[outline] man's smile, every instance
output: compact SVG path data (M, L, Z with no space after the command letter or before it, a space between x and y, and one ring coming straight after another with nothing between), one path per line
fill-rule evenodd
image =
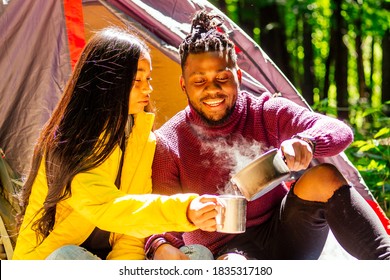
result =
M216 98L218 99L209 99L203 100L203 103L208 106L211 107L216 107L222 104L223 102L224 104L225 99L221 98Z

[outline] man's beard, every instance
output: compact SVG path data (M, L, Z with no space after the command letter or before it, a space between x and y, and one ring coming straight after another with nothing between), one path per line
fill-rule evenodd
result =
M188 94L187 96L188 102L189 104L192 108L201 118L203 122L209 126L219 126L225 123L229 118L232 114L234 110L235 104L226 111L224 116L221 119L217 120L210 119L205 113L201 111L196 108L188 97Z

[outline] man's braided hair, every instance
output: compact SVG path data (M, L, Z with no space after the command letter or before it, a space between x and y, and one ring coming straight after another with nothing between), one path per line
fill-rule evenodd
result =
M209 14L203 10L196 13L192 22L191 31L179 46L179 50L181 61L181 66L183 70L189 54L194 54L217 51L218 52L226 52L226 53L233 64L236 65L237 59L234 44L222 30L222 25L224 20L221 16L214 14Z

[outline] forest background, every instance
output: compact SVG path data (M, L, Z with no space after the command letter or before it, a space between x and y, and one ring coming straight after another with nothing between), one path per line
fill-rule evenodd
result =
M209 0L255 40L298 90L315 111L338 118L348 123L354 131L355 140L345 152L349 159L359 171L367 185L388 217L390 217L390 14L390 0Z

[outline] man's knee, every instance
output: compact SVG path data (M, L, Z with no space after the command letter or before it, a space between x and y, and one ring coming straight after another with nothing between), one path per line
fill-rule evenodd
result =
M294 193L299 197L306 200L314 201L327 202L334 192L342 186L348 184L347 180L344 177L341 173L334 165L328 163L324 163L313 167L305 172L299 179L296 184L294 188Z
M202 245L198 244L191 244L193 245L189 245L181 247L180 250L185 254L192 260L214 260L214 258L212 252L206 247Z

